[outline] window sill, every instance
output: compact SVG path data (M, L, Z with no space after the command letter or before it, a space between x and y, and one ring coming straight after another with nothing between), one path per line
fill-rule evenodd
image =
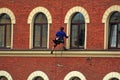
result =
M25 57L120 57L120 51L101 51L97 50L99 51L93 51L91 50L87 51L89 50L79 51L70 50L66 51L54 51L52 55L50 50L40 50L42 51L38 50L10 50L12 51L6 50L8 51L4 50L2 51L0 51L0 56L10 56Z

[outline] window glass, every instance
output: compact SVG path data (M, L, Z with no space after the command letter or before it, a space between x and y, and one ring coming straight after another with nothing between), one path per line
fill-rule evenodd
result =
M111 80L120 80L117 78L110 78L112 79L108 79Z
M83 15L80 13L75 13L72 19L72 23L85 23L85 21Z
M109 33L109 48L120 48L120 12L114 12L110 17L110 19L109 30L110 28Z
M7 14L3 13L4 14L0 14L0 24L3 24L8 23L6 24L10 23L9 24L11 23L11 19L10 18Z
M111 29L110 42L110 47L116 47L117 43L116 45L117 37L117 25L113 25L112 24Z
M4 76L0 76L0 80L9 80Z
M78 77L73 77L69 80L82 80Z
M75 13L72 19L71 24L71 40L70 47L73 48L82 48L83 49L84 48L85 34L85 21L83 15L80 13Z
M34 26L34 32L33 39L34 37L33 42L33 47L36 48L47 48L47 41L48 29L48 25L46 16L42 13L38 13L35 18L35 19L34 23L35 21Z
M47 37L48 31L47 33L48 28L47 25L43 25L44 28L42 29L42 33L45 33L41 35L43 36L42 39L42 47L47 47Z
M5 46L4 42L5 43L4 37L5 33L5 27L1 25L0 28L0 47L4 47Z
M119 23L120 21L120 12L115 12L111 15L110 19L110 23Z
M32 79L33 80L44 80L42 77L38 76Z
M41 29L39 25L35 25L34 30L35 28L34 33L34 46L39 47L40 47L40 42L41 34L40 36L41 32L40 34Z
M45 15L42 13L38 13L35 18L35 23L47 23L47 19Z
M11 44L11 22L10 18L7 14L3 13L4 14L0 14L0 48L10 48Z
M120 22L118 25L118 48L120 48Z

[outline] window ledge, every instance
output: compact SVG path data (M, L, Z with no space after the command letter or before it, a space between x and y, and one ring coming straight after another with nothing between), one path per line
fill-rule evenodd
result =
M12 51L9 50L7 51L0 51L0 56L12 56L25 57L25 56L28 57L120 57L120 51L54 51L53 54L50 54L51 51L50 50L46 51L34 51L30 50L32 51L26 50L10 50Z

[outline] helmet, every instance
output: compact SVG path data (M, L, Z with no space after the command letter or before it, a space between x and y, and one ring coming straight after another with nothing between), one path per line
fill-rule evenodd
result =
M60 31L61 29L63 32L64 28L65 27L60 27Z

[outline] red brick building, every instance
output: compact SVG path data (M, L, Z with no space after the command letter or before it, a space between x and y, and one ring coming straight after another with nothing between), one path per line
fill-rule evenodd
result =
M120 1L118 0L61 0L0 0L0 80L120 80L120 41ZM52 40L55 38L55 34L62 25L65 29L65 31L69 38L65 40L65 45L68 50L66 51L61 50L62 45L59 45L53 53L54 54L50 54L53 44Z

